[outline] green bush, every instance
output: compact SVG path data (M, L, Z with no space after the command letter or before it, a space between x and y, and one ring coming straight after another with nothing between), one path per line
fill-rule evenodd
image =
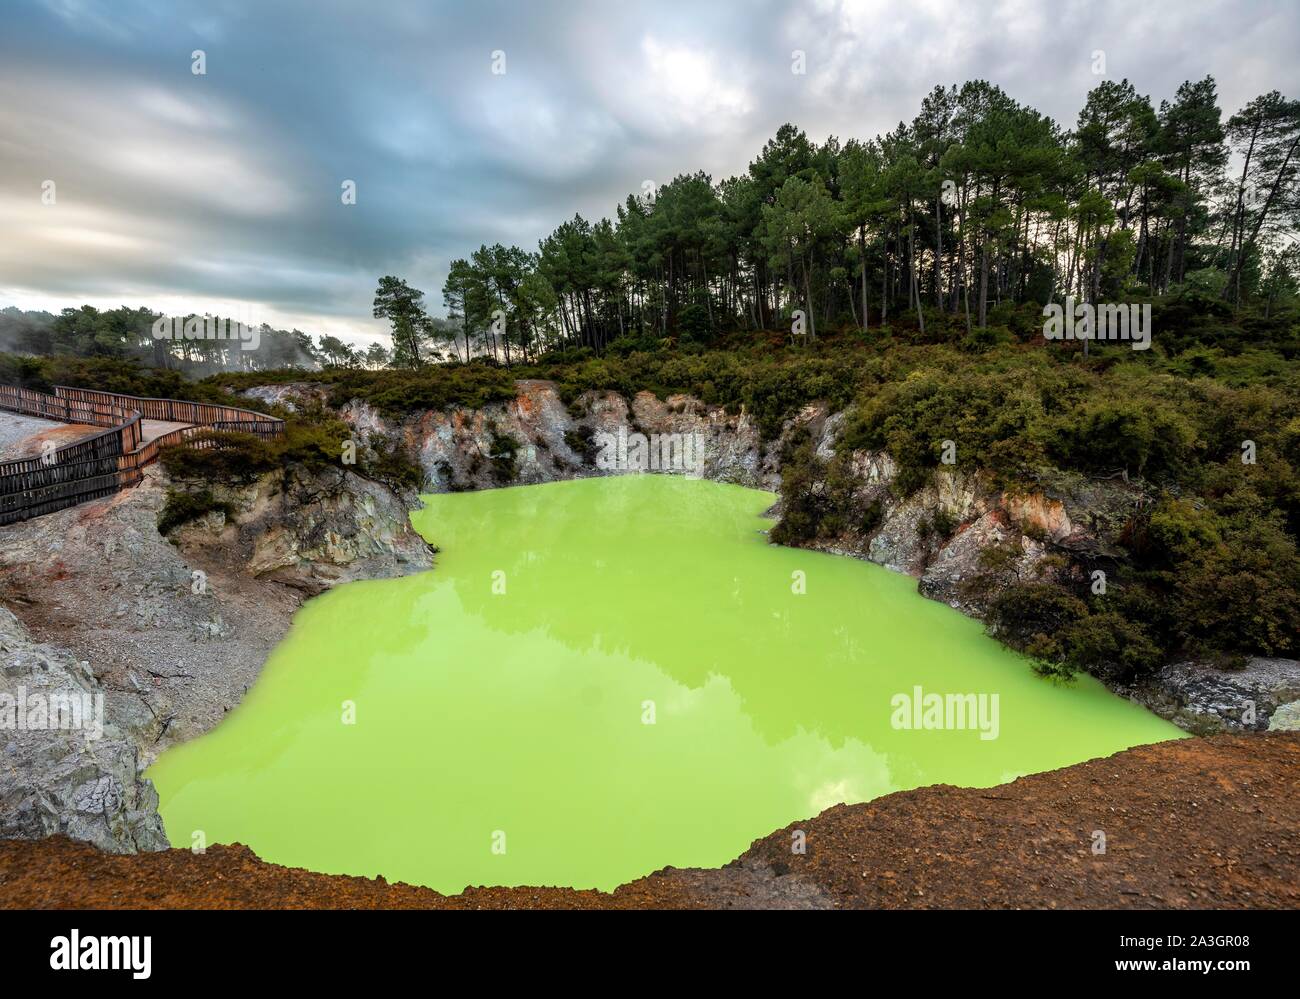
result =
M951 537L959 525L957 520L951 512L945 508L940 508L935 511L930 522L934 535L939 538L945 540Z
M443 410L453 406L477 408L515 398L514 377L508 370L477 362L472 363L428 365L414 370L380 370L336 369L309 372L299 371L225 373L206 380L208 384L231 390L240 390L262 384L292 381L306 381L326 385L331 406L338 408L355 399L365 402L387 417L397 419L417 410Z
M1089 614L1067 626L1059 637L1060 659L1071 667L1080 668L1096 674L1118 670L1117 679L1127 682L1161 666L1164 654L1141 624L1113 611Z
M1255 517L1239 516L1230 524L1222 542L1198 546L1172 572L1180 636L1188 646L1220 653L1234 652L1293 657L1300 654L1300 556L1295 539L1286 533L1276 515Z
M521 445L517 438L509 434L503 434L494 426L491 431L490 443L488 456L492 464L492 476L497 485L504 485L514 481L518 473L518 451Z
M193 437L192 444L179 444L163 448L160 452L159 460L170 477L177 480L218 482L236 484L247 484L263 474L282 467L274 445L250 434L222 431L208 431Z
M584 426L574 430L566 430L564 434L564 440L567 446L579 456L584 465L594 465L599 455L599 448L595 441L595 432L591 427Z
M863 533L869 533L875 530L882 522L884 514L882 500L876 499L869 504L864 511L859 527Z
M176 527L194 520L214 511L220 511L228 517L233 516L235 510L229 503L217 500L208 488L192 492L168 489L164 506L160 512L157 524L159 532L165 535Z
M814 442L806 427L799 427L788 436L782 448L782 487L783 503L782 516L769 532L769 539L777 544L797 545L816 538L826 512L825 494L815 488L825 472L824 465L816 455Z
M369 477L385 483L396 489L420 489L424 482L423 469L412 460L400 444L379 434L369 436L366 447L359 452L360 468Z
M1088 616L1088 608L1081 600L1054 584L1043 582L1016 582L997 593L989 605L986 619L990 629L1003 643L1026 653L1043 665L1042 671L1067 676L1073 672L1073 664L1068 661L1068 648L1061 640L1062 634L1077 625Z

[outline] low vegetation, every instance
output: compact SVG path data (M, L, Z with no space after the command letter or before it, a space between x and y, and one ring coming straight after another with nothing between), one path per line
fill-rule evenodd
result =
M165 503L158 519L158 531L165 535L178 526L190 522L213 512L219 512L228 517L233 515L234 509L230 503L216 499L210 489L199 489L189 491L172 488L167 491Z
M336 470L353 465L362 474L398 489L417 489L422 483L422 472L396 443L376 434L359 441L351 427L323 407L287 417L285 436L268 441L251 434L226 431L208 431L195 439L198 446L178 445L162 449L160 460L171 478L191 482L219 482L240 485L251 483L263 474L297 465L312 471Z

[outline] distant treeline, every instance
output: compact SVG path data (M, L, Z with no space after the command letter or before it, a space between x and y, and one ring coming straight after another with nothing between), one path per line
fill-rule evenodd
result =
M58 315L43 311L23 311L11 306L0 310L0 351L37 355L131 360L197 377L225 371L260 371L290 368L317 369L331 367L383 367L389 363L389 350L376 341L363 351L327 334L315 336L296 329L285 331L261 323L254 336L242 342L237 336L225 339L180 336L188 320L197 320L198 326L209 316L172 316L177 336L160 339L153 332L156 321L164 316L147 308L122 306L108 311L85 305L63 309ZM236 320L223 322L233 329Z

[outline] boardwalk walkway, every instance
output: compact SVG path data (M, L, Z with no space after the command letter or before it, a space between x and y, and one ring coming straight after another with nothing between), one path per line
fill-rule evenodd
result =
M149 442L157 439L165 435L181 429L189 425L181 422L142 419L141 424L143 442Z
M5 447L0 464L0 525L17 522L111 494L140 482L145 466L156 459L161 448L178 443L200 448L218 446L208 432L213 430L246 432L266 439L283 435L283 421L243 408L179 400L146 398L56 386L53 395L0 384L0 447ZM68 432L52 428L57 423L74 429L75 440L52 449L44 441L69 438ZM11 458L9 449L19 449Z

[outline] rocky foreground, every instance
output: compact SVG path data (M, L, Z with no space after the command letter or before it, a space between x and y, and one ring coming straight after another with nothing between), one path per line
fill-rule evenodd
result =
M985 790L940 786L901 792L862 805L840 805L758 840L742 856L719 870L663 870L605 893L555 888L474 888L455 896L380 880L324 875L265 863L244 846L211 847L202 856L183 850L113 856L64 838L0 842L0 907L17 908L1059 908L1295 908L1300 900L1300 734L1282 732L1182 740L1147 746ZM792 851L796 829L806 833L806 854Z
M409 524L409 510L417 501L341 468L312 474L298 466L242 486L219 486L232 514L215 513L163 536L157 526L168 482L158 465L147 468L144 481L132 490L0 530L0 695L72 696L100 701L103 725L100 739L81 731L0 731L0 837L40 838L59 832L117 853L166 848L153 785L140 775L162 750L211 730L242 700L304 599L338 583L426 570L433 565L433 551Z

